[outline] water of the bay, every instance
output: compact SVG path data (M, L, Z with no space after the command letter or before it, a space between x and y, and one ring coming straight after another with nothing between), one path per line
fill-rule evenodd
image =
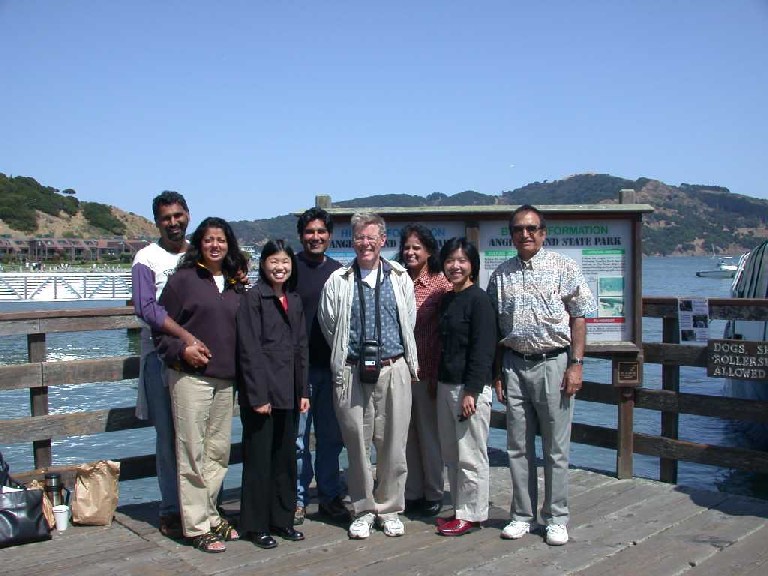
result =
M643 260L643 295L669 296L724 297L729 295L730 279L696 278L695 271L714 268L715 262L712 258L692 257L668 258L650 257ZM53 442L53 460L55 465L84 462L104 458L117 458L154 453L154 434L151 428L58 439ZM47 336L48 361L63 361L91 357L139 354L138 339L120 330L83 333L51 334ZM57 386L49 389L51 414L77 412L135 405L136 380L122 382ZM681 462L679 469L679 483L688 486L739 493L768 498L768 482L764 476ZM716 445L737 446L744 443L730 422L712 418L682 415L680 419L680 439ZM614 451L574 443L571 453L572 465L614 472L616 457ZM681 373L681 392L717 395L722 394L723 380L707 378L705 368L682 368ZM577 403L575 421L588 424L615 427L617 422L616 407L582 401ZM121 482L120 504L125 504L159 499L155 478ZM0 393L0 419L29 417L29 395L27 390L15 390ZM0 449L15 471L34 468L30 443L7 445L0 438ZM0 364L23 363L26 358L26 339L22 337L0 337ZM660 433L660 412L637 409L635 413L635 431L652 434ZM585 379L610 384L610 362L587 359ZM634 459L635 475L658 479L658 459L637 455ZM62 303L2 303L0 311L18 311L26 309L61 308ZM644 341L661 341L661 320L645 319L643 329ZM645 365L644 387L661 388L661 366ZM239 465L230 468L225 481L225 488L239 487L241 470ZM506 443L504 430L491 430L489 445L503 449ZM714 321L709 335L713 338L721 338L724 322ZM123 305L122 301L95 303L71 303L70 307ZM233 441L239 441L241 432L239 418L233 420Z

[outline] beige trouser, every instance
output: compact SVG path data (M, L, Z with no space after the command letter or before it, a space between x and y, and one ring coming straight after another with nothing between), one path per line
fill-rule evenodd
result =
M234 381L187 374L169 369L168 376L176 434L176 444L180 506L184 535L188 537L194 537L208 532L221 521L216 508L216 501L227 470L230 452L233 405L233 389Z
M423 498L430 501L442 501L443 495L443 463L440 451L440 446L437 423L436 399L429 395L427 382L423 381L412 382L412 407L406 453L408 472L405 490L405 500L417 500Z
M335 409L348 455L348 467L347 484L355 515L365 512L373 512L386 519L404 510L404 493L407 471L405 452L411 409L411 375L405 359L401 358L392 365L383 367L376 384L364 384L359 381L357 366L344 366L344 377L348 393L342 393L342 388L337 386L334 390ZM375 491L370 456L371 441L376 449L376 486Z
M456 518L471 522L481 522L487 520L489 511L489 500L490 474L487 444L490 423L492 395L490 386L486 386L476 399L476 413L464 421L459 421L464 388L462 384L452 384L438 382L438 422L442 455L446 468Z

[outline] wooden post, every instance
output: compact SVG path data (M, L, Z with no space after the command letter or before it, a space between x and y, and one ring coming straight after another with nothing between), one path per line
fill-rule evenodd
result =
M476 221L467 220L465 227L465 235L468 240L474 244L478 246L479 240L479 223Z
M617 389L619 395L618 424L617 469L617 478L622 479L629 479L633 477L633 453L634 449L633 438L633 421L635 401L635 393L633 388L627 387L621 387Z
M634 386L638 386L640 382L632 382L627 373L622 374L622 364L627 365L636 363L639 358L622 354L612 356L612 384L616 391L618 399L617 446L617 458L616 462L617 478L622 479L628 479L633 477L634 431L634 417L635 395ZM638 372L635 376L639 380L642 372ZM637 370L641 370L638 364Z
M27 334L28 362L33 363L44 362L46 358L46 337L45 333ZM34 387L30 388L30 407L32 416L40 416L49 414L48 397L48 386L43 386L38 388ZM37 469L51 466L52 461L51 448L51 439L33 441L33 450L34 464Z
M636 194L634 189L621 189L619 192L619 200L621 204L636 204Z
M661 416L661 436L677 440L679 432L679 416L677 412L662 411ZM680 372L679 365L664 365L662 367L662 389L679 394ZM674 459L660 458L660 478L661 482L677 483L678 475L678 461ZM664 317L663 322L663 343L679 343L679 322L677 317Z

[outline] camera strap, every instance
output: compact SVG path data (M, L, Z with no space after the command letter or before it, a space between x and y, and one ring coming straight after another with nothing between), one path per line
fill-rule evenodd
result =
M361 331L359 344L360 348L360 353L362 353L363 343L366 338L365 301L362 278L360 268L356 260L353 265L360 305L360 315L362 327ZM381 284L383 272L382 264L380 260L377 275L375 289L375 312L376 332L375 336L380 345L381 331L380 298Z

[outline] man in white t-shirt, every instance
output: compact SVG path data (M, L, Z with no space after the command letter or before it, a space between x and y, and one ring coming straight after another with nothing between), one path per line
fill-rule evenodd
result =
M136 414L138 418L151 421L156 431L156 470L161 495L160 510L160 530L166 537L179 538L183 536L180 519L175 448L175 436L170 399L162 362L151 340L151 329L167 332L180 338L190 345L195 344L208 354L207 348L174 321L157 301L170 275L187 249L186 230L189 223L189 211L184 197L177 192L165 191L153 199L153 215L161 238L137 252L132 267L132 298L136 314L144 323L141 333L141 359Z

